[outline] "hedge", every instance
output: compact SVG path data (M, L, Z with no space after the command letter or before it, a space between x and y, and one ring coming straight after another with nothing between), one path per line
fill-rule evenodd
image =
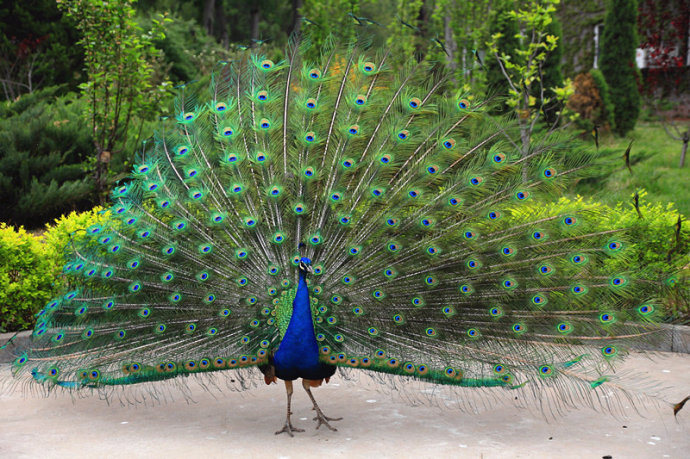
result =
M80 213L74 212L55 220L52 225L47 225L44 235L34 235L29 233L22 227L15 228L4 223L0 223L0 332L9 332L31 328L35 322L35 315L60 289L64 282L60 274L61 268L66 262L65 247L71 240L78 241L83 233L79 230L96 223L102 223L107 218L107 214L97 207L89 211Z

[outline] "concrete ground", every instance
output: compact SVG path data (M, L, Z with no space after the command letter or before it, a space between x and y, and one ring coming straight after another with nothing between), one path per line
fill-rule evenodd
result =
M186 403L183 398L157 406L124 407L107 403L94 397L74 401L66 394L46 398L24 397L19 394L0 395L0 458L44 457L91 457L202 458L241 457L274 458L301 457L446 457L509 458L518 457L599 458L690 458L690 404L674 418L670 406L645 419L637 417L621 420L586 409L571 412L554 421L546 421L541 415L509 406L502 406L476 414L424 405L415 406L378 391L372 381L356 383L343 380L337 376L327 385L313 391L326 415L345 418L335 424L339 431L315 430L309 401L301 387L296 385L293 400L293 424L307 430L292 437L274 434L284 422L285 396L283 386L265 386L243 393L210 393L193 384L191 392L196 403ZM667 399L676 402L690 394L690 354L661 354L652 361L635 354L623 367L634 372L645 371L655 380L670 387ZM0 369L0 380L9 374L5 367Z

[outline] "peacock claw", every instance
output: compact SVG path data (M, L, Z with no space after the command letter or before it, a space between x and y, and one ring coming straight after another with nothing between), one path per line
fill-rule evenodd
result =
M332 431L337 431L337 429L331 426L328 421L339 421L343 419L342 417L336 418L331 418L325 415L319 410L317 408L317 416L314 417L313 420L318 422L316 429L318 430L319 428L322 424L329 428Z
M286 421L282 429L278 431L275 432L275 435L278 435L282 433L287 433L289 436L294 437L293 432L304 432L304 429L299 429L292 426L291 422L287 421Z

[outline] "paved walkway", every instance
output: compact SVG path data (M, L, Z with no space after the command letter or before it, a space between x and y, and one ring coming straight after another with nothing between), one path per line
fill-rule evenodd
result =
M377 391L372 382L355 384L336 377L329 384L313 391L327 415L345 417L337 424L338 432L315 430L309 401L299 386L293 398L294 424L306 430L292 438L272 433L282 427L285 409L284 389L280 386L266 386L244 393L210 393L197 386L191 390L196 403L188 403L181 399L158 406L110 406L94 397L74 401L66 394L49 398L24 398L18 394L0 396L0 458L40 457L94 457L199 458L255 457L259 458L304 457L457 457L508 458L519 457L600 458L608 456L615 458L686 458L690 449L690 404L674 419L670 407L646 419L636 417L620 420L585 409L571 412L555 421L545 421L541 415L504 405L478 414L426 406L414 406ZM669 400L678 401L690 393L690 354L663 354L652 361L642 356L631 357L624 368L635 373L646 371L653 378L670 387ZM0 378L7 376L7 367L0 369Z

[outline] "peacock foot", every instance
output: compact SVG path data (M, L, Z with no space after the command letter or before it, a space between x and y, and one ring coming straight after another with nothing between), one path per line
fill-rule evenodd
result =
M290 417L288 416L282 429L278 431L275 432L275 436L276 435L283 433L287 433L289 436L294 437L293 432L304 432L304 429L299 429L292 426L290 419Z
M337 429L331 426L328 421L339 421L343 419L342 417L336 418L332 418L327 416L322 413L320 409L316 408L317 415L313 419L314 421L318 421L316 429L319 429L320 425L324 425L332 431L337 431Z

